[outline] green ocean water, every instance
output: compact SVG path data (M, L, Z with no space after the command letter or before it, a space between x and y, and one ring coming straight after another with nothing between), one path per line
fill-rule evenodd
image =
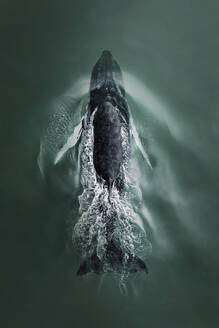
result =
M2 238L1 289L2 327L80 327L100 327L201 328L218 328L218 231L219 157L217 149L219 133L218 94L219 76L218 60L219 4L215 1L160 1L59 1L49 1L6 1L0 3L0 16L1 50L0 54L1 110L1 226ZM58 193L52 196L45 186L40 174L37 161L42 133L47 124L51 104L84 77L89 77L92 67L104 49L109 49L118 61L124 74L124 79L136 128L150 154L154 169L149 177L146 170L142 188L153 251L148 258L149 276L138 275L128 282L128 296L122 295L111 274L102 278L92 274L82 279L75 276L75 261L65 247L65 220L69 212L69 200ZM80 91L86 87L83 83L73 91L80 99ZM71 210L78 206L77 198L71 201ZM142 157L142 174L144 174L145 161Z

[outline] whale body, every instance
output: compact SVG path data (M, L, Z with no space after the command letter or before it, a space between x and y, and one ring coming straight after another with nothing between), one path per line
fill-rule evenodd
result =
M118 64L109 51L105 50L93 68L91 76L90 87L90 97L88 105L87 121L84 124L84 129L86 129L86 124L92 120L94 141L93 148L93 163L97 177L97 181L101 181L107 185L109 193L109 203L112 188L117 188L120 192L124 185L120 172L124 160L121 130L121 126L125 126L129 137L129 132L130 128L129 123L130 120L127 100L123 82L121 69ZM112 215L107 217L106 224L106 237L107 241L104 261L99 258L96 250L90 258L86 259L80 266L77 273L79 275L83 275L89 272L101 273L104 272L104 263L107 263L108 271L125 272L134 273L132 272L143 271L147 272L147 268L143 260L136 256L126 253L115 244L113 237L114 227L116 218Z
M88 107L88 117L90 118L94 110L97 109L95 114L93 123L94 127L94 164L97 174L106 181L110 190L113 183L115 183L118 176L122 160L121 122L125 122L129 126L129 117L128 106L125 94L125 90L123 85L121 69L109 51L105 50L93 68L90 83L90 99Z

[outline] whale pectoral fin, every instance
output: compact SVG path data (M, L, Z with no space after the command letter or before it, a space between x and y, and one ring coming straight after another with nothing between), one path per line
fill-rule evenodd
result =
M133 137L135 143L138 149L147 163L151 170L152 169L153 169L149 156L147 153L147 152L144 148L140 139L134 123L133 122L132 116L130 120L131 122L131 134Z
M81 134L83 130L83 124L84 116L77 126L76 125L73 132L67 140L67 141L62 147L57 154L55 158L54 162L55 166L63 157L69 149L74 147L77 143L80 138Z

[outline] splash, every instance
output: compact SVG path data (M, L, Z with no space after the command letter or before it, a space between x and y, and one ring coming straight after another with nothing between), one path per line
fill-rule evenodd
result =
M83 188L83 192L79 197L79 211L80 217L74 227L72 237L73 243L83 259L91 257L94 252L95 252L104 265L104 271L113 271L107 262L104 262L108 240L108 235L109 225L113 223L113 229L111 237L116 246L124 253L144 259L151 250L151 245L146 233L141 215L140 216L142 199L140 190L134 178L130 154L131 150L129 140L129 133L127 127L124 123L121 129L123 156L123 163L120 169L120 177L124 184L122 192L120 192L114 185L111 192L110 201L107 187L103 180L97 180L95 169L93 163L93 125L91 121L83 132L79 150L81 161L81 183ZM125 271L119 276L124 277Z
M130 114L130 127L128 128L124 122L121 128L123 157L119 180L123 185L122 192L114 185L111 192L110 201L108 191L104 181L97 177L93 162L93 125L91 120L84 129L82 121L86 122L85 108L86 96L83 91L83 97L78 99L73 97L71 92L56 100L53 106L53 111L47 128L41 140L41 148L38 162L44 177L51 175L50 183L66 192L71 193L72 197L78 197L79 207L77 217L75 217L76 208L68 226L73 226L72 235L73 246L84 260L96 252L99 259L104 260L109 239L109 225L113 222L112 226L111 237L115 245L127 256L123 259L128 262L128 255L145 260L152 248L148 235L152 226L149 221L153 221L145 210L145 206L141 191L143 181L147 181L146 177L142 178L142 159L144 159L144 165L151 170L152 166L145 146L142 142L136 123ZM113 274L119 278L120 284L126 276L126 272ZM113 271L105 260L104 267L105 272ZM143 155L140 159L138 154Z

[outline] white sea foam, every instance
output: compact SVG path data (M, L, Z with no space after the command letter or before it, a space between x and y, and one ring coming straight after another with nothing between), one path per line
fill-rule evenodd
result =
M99 258L103 260L106 249L107 241L106 235L107 231L107 220L114 219L114 228L112 236L113 240L118 247L125 253L144 258L151 249L151 245L147 237L141 215L134 209L141 206L141 195L137 183L133 177L130 167L130 148L128 130L126 126L122 126L121 132L122 136L123 162L120 173L124 183L124 189L120 193L117 188L113 186L109 202L109 196L108 189L104 182L97 180L95 169L93 163L93 126L91 121L83 132L80 146L81 168L81 183L83 187L83 191L79 198L80 209L79 207L80 217L73 230L73 243L80 253L82 257L86 258L92 255L96 251Z

